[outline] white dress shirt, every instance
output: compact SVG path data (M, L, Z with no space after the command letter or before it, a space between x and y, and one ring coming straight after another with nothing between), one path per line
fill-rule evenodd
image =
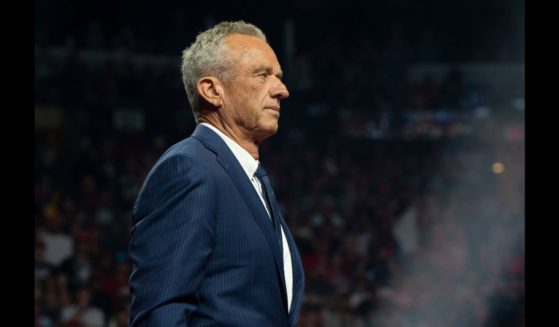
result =
M259 164L259 161L254 159L249 153L238 144L222 132L215 127L207 123L199 123L214 131L219 136L220 136L232 152L240 164L255 189L271 220L271 218L269 209L263 195L261 183L255 174ZM291 307L293 288L292 263L289 246L283 229L280 225L282 237L285 284L288 302L288 312L291 312Z

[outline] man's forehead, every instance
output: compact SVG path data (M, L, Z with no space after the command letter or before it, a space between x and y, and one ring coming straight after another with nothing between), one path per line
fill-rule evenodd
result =
M244 50L253 48L271 50L273 51L266 41L260 38L255 36L236 33L232 33L224 37L225 42L233 49L238 50Z
M230 49L236 52L238 63L241 63L252 66L262 64L262 60L274 69L280 69L278 60L273 50L266 41L254 36L239 34L229 34L225 39Z

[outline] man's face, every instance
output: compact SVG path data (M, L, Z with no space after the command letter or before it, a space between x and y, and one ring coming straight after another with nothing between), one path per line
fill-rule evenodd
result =
M274 134L278 128L278 121L280 114L280 100L289 96L289 92L281 80L282 74L281 68L273 50L265 41L253 36L237 34L230 34L225 39L227 45L232 52L232 68L234 72L234 78L223 82L224 89L222 113L226 120L236 126L250 140L258 142Z

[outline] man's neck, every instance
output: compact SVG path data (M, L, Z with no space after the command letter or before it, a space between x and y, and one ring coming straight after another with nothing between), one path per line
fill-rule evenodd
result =
M229 125L221 120L213 118L212 115L208 117L199 117L199 123L206 123L213 126L232 140L238 144L250 154L255 160L259 160L258 144L246 136L242 132L238 127Z

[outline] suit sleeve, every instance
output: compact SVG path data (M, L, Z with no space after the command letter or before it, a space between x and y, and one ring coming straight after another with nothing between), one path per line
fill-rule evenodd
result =
M205 264L211 253L214 237L214 216L215 192L212 179L201 164L187 157L175 155L157 164L144 183L134 207L132 234L129 249L134 268L130 278L130 286L133 294L130 314L130 327L160 327L188 326L193 312L197 307L198 299L197 292L205 272Z

